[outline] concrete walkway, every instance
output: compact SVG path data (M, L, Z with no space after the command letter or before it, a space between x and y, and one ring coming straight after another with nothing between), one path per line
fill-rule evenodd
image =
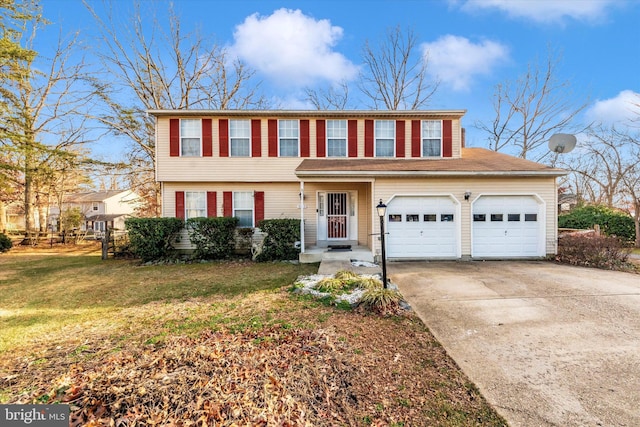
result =
M461 368L512 427L560 426L564 427L613 426L640 426L640 275L559 265L547 262L497 262L410 262L389 264L390 277L420 317Z

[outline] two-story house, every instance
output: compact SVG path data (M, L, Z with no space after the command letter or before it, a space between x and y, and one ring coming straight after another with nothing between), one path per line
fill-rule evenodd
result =
M127 217L133 215L137 206L140 201L140 197L134 192L130 190L105 190L101 191L91 191L66 195L63 199L61 207L53 206L50 209L49 222L56 229L58 219L61 211L63 212L69 209L79 209L84 218L80 228L83 230L92 230L96 232L104 232L106 227L124 230L124 222Z
M156 178L161 184L163 217L236 216L242 227L254 227L263 218L298 218L302 220L301 260L318 261L310 254L332 245L350 245L364 247L374 256L380 252L379 227L376 205L382 200L386 205L387 256L391 259L434 259L535 258L555 253L557 238L557 201L556 178L564 174L562 170L480 148L465 148L461 121L465 110L415 111L271 111L151 110L150 114L156 117ZM182 248L188 248L188 239L181 239Z

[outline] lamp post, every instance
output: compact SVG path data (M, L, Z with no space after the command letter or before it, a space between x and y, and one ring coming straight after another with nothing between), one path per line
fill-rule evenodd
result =
M378 215L380 219L380 226L381 244L382 252L381 250L382 258L382 264L383 286L386 290L387 286L387 281L386 262L385 237L384 222L386 211L387 206L382 202L381 198L379 203L376 207Z

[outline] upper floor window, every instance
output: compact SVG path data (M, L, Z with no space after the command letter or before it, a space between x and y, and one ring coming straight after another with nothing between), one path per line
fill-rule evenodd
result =
M94 211L98 211L99 209L99 203L97 202L93 202L92 205L92 210Z
M392 120L376 120L375 125L375 157L394 157L395 153L395 122Z
M422 153L423 157L441 157L442 149L442 122L438 120L422 120Z
M279 128L279 157L298 157L299 153L299 124L298 120L279 120L278 124Z
M201 156L201 119L180 119L180 134L181 156Z
M327 120L326 125L327 149L327 157L346 157L347 153L347 120Z
M254 196L253 192L233 192L233 216L239 219L238 227L253 227L254 209Z
M251 124L250 120L229 120L229 131L230 151L231 157L250 157Z
M206 192L185 192L185 219L202 217L206 217Z

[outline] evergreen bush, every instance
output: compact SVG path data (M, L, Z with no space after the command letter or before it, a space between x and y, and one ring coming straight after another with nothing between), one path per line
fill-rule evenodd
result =
M602 205L587 205L573 209L571 212L558 216L558 228L592 229L597 223L603 233L610 236L616 236L626 241L633 241L635 238L635 227L633 218L626 213L614 210Z
M10 238L4 234L0 232L0 253L9 251L12 248L13 244Z
M297 260L301 249L297 248L295 243L300 241L300 219L293 219L286 218L282 219L271 219L259 221L258 227L266 234L262 251L256 258L258 261L287 260Z
M173 246L173 241L184 226L184 220L177 218L129 218L125 220L125 226L128 231L130 243L130 249L133 254L144 262L159 260L170 258L175 254L175 250Z
M229 258L235 251L235 232L238 222L238 218L232 217L214 217L212 218L194 218L186 220L186 225L191 243L195 246L194 257L201 259L220 259Z

